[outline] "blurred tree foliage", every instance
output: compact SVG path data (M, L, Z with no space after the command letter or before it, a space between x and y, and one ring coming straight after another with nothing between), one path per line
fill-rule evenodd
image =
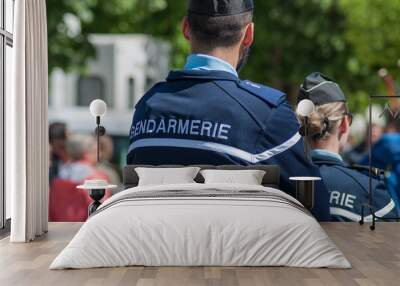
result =
M359 110L365 107L368 101L368 94L384 92L383 85L377 74L378 68L387 67L396 78L400 73L397 62L400 58L400 0L255 0L256 40L248 63L242 73L242 77L273 86L286 92L293 103L300 84L306 75L313 71L321 71L338 81L348 94L352 110ZM180 68L190 50L180 31L181 20L186 11L186 0L48 0L49 58L50 68L59 67L67 70L84 68L86 60L94 56L94 52L87 40L88 33L138 33L149 34L170 41L173 47L172 60L173 68ZM74 22L80 23L76 29L70 29Z
M340 0L340 5L346 19L346 28L344 36L345 41L352 47L353 51L348 57L346 68L349 72L349 76L348 85L352 93L351 104L355 110L359 110L367 105L367 94L387 95L382 81L377 75L377 71L383 67L388 69L399 84L400 82L400 0ZM353 83L352 80L359 80L361 83ZM351 75L357 75L357 77L351 77Z

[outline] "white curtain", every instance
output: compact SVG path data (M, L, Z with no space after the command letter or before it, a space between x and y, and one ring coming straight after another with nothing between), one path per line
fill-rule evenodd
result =
M6 113L6 148L7 152L6 159L7 168L6 183L11 190L11 242L29 242L46 232L48 228L48 164L49 160L48 141L48 119L47 115L48 97L48 71L47 48L47 29L45 0L16 0L15 5L15 22L13 86L13 93L11 97L6 99L8 107Z

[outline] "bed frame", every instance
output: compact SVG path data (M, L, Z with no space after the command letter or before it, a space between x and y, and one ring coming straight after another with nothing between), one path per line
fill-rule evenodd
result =
M221 166L201 165L192 165L190 166L199 167L202 169L208 169L231 170L251 170L255 169L260 170L265 170L266 174L263 179L262 184L264 186L279 189L280 177L280 170L279 166L273 165L261 165L247 166L225 165ZM138 186L139 177L134 168L140 167L155 168L168 168L185 167L181 165L165 165L161 166L139 165L129 165L124 168L123 177L123 184L125 189L134 187ZM204 183L204 179L200 173L195 179L196 183Z

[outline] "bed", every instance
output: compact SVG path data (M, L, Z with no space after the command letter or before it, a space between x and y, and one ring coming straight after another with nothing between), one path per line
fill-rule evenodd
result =
M78 269L108 267L139 266L281 266L315 268L351 268L350 264L343 254L330 239L310 213L296 200L278 189L279 181L279 166L253 166L249 167L227 166L198 166L203 169L237 170L260 169L266 172L261 185L217 184L205 184L200 173L195 179L196 183L146 186L138 186L139 177L135 170L138 166L127 166L124 171L124 184L126 189L106 201L87 221L69 244L51 264L50 269Z

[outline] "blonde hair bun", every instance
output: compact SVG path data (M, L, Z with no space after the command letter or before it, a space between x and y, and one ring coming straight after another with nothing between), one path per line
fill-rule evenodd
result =
M316 141L323 140L333 133L336 127L338 122L342 119L347 112L347 107L346 103L340 102L334 102L315 107L315 109L310 115L307 121L302 115L298 115L299 120L302 126L302 130L305 130L305 127L307 127L307 136L309 140Z

